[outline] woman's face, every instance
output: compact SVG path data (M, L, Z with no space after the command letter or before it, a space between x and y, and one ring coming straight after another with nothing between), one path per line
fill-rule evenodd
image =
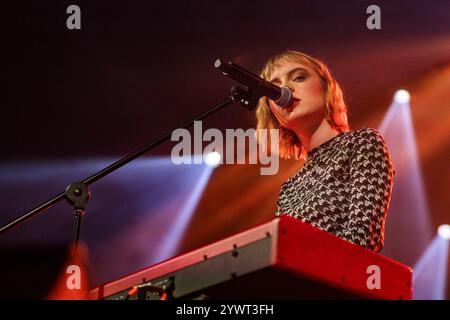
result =
M281 108L273 101L269 99L269 104L272 111L278 120L281 126L296 132L309 132L316 129L325 117L325 90L320 76L310 67L302 64L283 59L277 62L278 67L273 72L269 81L281 87L285 86L292 90L294 100L292 105L288 108Z

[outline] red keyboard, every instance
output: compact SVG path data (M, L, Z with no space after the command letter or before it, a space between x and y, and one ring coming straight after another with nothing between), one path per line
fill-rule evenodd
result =
M412 299L412 269L398 262L360 247L291 217L283 216L230 237L147 268L94 289L90 293L90 299L158 299L163 290L170 291L168 297L172 299ZM152 294L130 296L129 291L135 286L157 288L162 290L151 290Z

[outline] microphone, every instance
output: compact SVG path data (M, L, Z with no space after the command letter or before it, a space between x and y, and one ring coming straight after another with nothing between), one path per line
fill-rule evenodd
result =
M274 101L279 106L282 108L286 108L291 106L293 101L292 91L286 87L279 87L264 79L231 62L224 63L219 59L217 59L214 64L215 68L221 70L224 75L228 76L244 85L259 95L258 99L263 96L265 96Z

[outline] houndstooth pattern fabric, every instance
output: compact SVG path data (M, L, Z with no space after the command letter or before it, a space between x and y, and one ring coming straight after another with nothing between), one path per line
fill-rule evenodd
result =
M356 131L342 133L314 149L308 153L308 158L300 170L286 181L281 188L277 206L276 215L289 215L335 235L346 240L376 252L382 249L384 242L384 226L391 195L394 173L392 162L386 145L381 135L373 128L364 128Z

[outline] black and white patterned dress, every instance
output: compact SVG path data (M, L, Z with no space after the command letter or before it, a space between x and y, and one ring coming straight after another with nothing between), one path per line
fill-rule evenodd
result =
M301 169L283 184L279 197L276 215L289 215L335 235L346 240L376 252L382 249L384 241L384 225L392 189L394 173L392 162L386 145L381 135L375 129L364 128L359 130L342 133L310 151L307 159Z

